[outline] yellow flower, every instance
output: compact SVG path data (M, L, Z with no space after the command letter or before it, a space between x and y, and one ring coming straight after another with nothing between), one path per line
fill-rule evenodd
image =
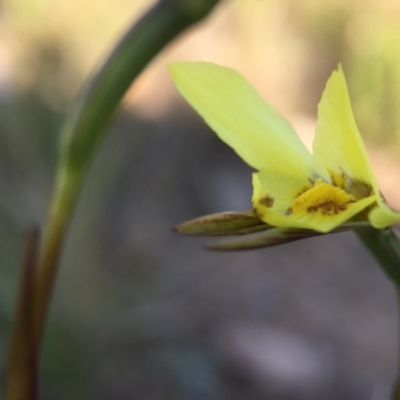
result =
M288 122L264 102L260 96L239 73L233 70L210 63L176 63L169 65L173 81L181 94L204 119L220 138L235 150L243 160L259 172L253 173L253 209L260 219L267 224L281 228L309 229L325 233L334 229L349 220L368 221L375 228L384 228L400 221L400 214L390 209L381 195L353 116L345 79L341 68L333 72L328 81L318 108L318 119L312 154L306 148Z

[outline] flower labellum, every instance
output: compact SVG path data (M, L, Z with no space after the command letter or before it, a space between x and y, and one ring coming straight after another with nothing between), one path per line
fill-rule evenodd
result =
M170 63L169 68L177 89L221 139L234 149L242 159L257 171L253 175L253 193L252 202L254 212L261 221L275 228L308 230L327 233L344 224L367 222L375 228L381 229L400 221L400 214L389 208L380 193L360 135L354 119L344 75L341 66L330 76L318 107L318 118L312 154L306 148L288 122L270 107L238 72L215 64L202 62L188 63Z

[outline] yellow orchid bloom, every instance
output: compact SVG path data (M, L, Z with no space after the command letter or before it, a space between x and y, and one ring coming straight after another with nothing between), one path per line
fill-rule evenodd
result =
M234 149L244 161L257 170L253 175L253 209L260 219L267 224L280 228L309 229L324 233L332 230L349 220L369 221L372 226L379 229L400 222L400 214L389 208L380 193L360 135L354 119L344 75L341 67L334 71L328 81L318 108L318 119L312 154L306 148L288 122L266 104L260 96L241 75L232 69L205 62L185 63L170 63L169 68L177 89L221 139Z

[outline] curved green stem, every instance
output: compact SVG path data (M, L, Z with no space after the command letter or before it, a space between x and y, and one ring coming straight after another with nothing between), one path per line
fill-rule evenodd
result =
M105 130L108 126L123 96L135 78L141 73L144 68L165 46L181 32L207 15L219 0L161 0L135 24L131 27L113 51L104 65L94 77L86 86L72 106L62 130L61 157L61 162L81 171L90 161L93 154L103 139Z
M54 286L59 261L64 241L71 218L86 172L95 153L102 141L106 131L124 94L134 80L151 60L174 38L185 29L205 17L219 0L161 0L131 27L108 58L104 65L84 88L72 106L66 118L61 134L59 162L55 179L55 185L42 244L34 274L31 278L31 295L29 299L33 304L29 313L33 319L27 322L33 347L30 351L34 355L38 354L42 343L45 324ZM14 382L13 389L7 391L7 400L32 400L28 392L22 393L17 390L19 382L31 379L28 375L23 376L18 373L29 374L29 371L23 372L23 360L18 349L19 341L14 335L11 341L10 355L19 355L11 359L7 382ZM26 298L22 295L17 308L16 322L24 318L22 301Z
M57 270L57 266L64 241L79 191L83 178L83 174L77 175L68 169L62 168L57 175L56 185L49 213L47 225L40 254L38 267L35 279L34 314L34 339L38 352L41 345L46 317L55 281Z
M206 16L219 0L200 0L196 2L181 0L164 0L156 4L141 20L134 24L117 46L104 65L84 89L73 105L67 117L62 131L60 149L60 161L56 179L56 184L39 259L38 273L36 278L35 315L35 338L38 348L41 344L45 321L53 289L57 266L65 236L83 179L95 152L103 140L105 132L124 94L132 82L150 61L170 41L186 28Z

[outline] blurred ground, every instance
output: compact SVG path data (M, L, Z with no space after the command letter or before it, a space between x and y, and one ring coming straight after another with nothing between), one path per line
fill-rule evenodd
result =
M173 225L190 218L219 211L249 209L251 196L250 169L211 133L173 91L165 70L165 62L178 59L211 60L240 68L274 106L288 117L308 144L312 138L316 107L326 79L339 60L344 64L359 125L366 138L384 195L399 209L398 173L400 73L396 49L400 43L399 10L396 2L327 2L322 6L312 2L224 2L206 22L181 39L153 63L127 97L125 105L90 172L71 229L60 272L42 365L41 386L44 399L234 400L238 399L309 400L387 400L395 372L397 323L395 293L389 281L351 233L339 234L252 252L220 254L204 251L201 240L176 236L170 231ZM124 2L82 6L79 2L21 1L3 3L0 62L3 72L0 89L0 361L4 359L23 246L23 235L28 223L44 220L56 159L57 132L66 106L86 75L117 38L122 29L139 10ZM142 11L150 2L141 1L136 4Z

